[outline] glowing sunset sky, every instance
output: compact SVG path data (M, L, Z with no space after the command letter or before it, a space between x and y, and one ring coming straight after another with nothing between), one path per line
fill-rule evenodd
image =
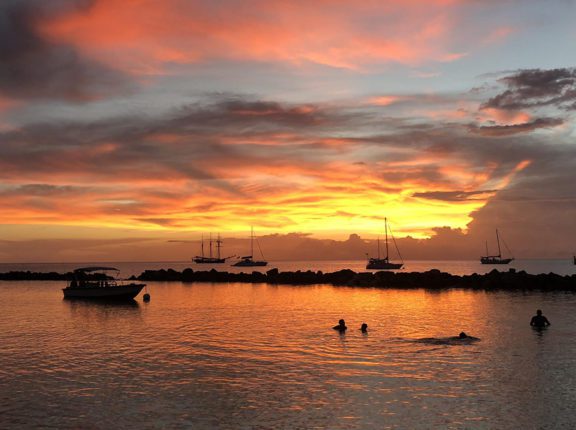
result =
M77 241L78 247L49 258L130 259L127 248L107 248L108 256L83 247L82 241L145 240L197 239L202 232L219 232L228 237L242 237L252 224L260 235L303 233L318 238L346 239L351 232L370 239L382 232L384 216L392 220L397 236L436 241L440 250L457 231L473 248L498 226L525 256L560 256L576 250L575 132L576 90L576 2L527 0L284 1L102 0L2 0L0 10L0 260L23 260L30 250L53 253L48 241Z

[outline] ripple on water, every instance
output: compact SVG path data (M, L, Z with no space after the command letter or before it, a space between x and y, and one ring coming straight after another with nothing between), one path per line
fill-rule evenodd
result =
M421 291L391 291L347 288L193 284L151 284L155 299L149 304L118 306L61 301L60 285L40 283L4 283L0 285L0 414L3 426L14 428L46 427L65 428L327 428L331 429L406 428L518 428L522 427L571 428L575 423L570 409L576 399L575 386L574 303L573 296L525 295L455 291L431 294ZM546 333L536 334L526 328L526 319L537 308L543 307L555 325ZM482 339L468 344L444 341L463 330ZM345 318L350 329L342 335L330 328L341 318ZM363 321L369 323L369 333L363 334L358 329Z

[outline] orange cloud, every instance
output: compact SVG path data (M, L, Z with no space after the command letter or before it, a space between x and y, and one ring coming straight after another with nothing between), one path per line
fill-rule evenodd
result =
M0 112L6 111L6 110L10 109L19 104L17 101L10 99L0 97Z
M532 116L530 113L523 111L515 111L502 109L492 108L486 108L479 111L478 121L486 121L484 122L492 121L498 123L502 125L513 125L526 123L532 120Z
M394 96L390 95L392 96L380 96L369 98L367 102L370 104L378 106L388 106L393 104L404 99L403 97L399 96Z
M517 174L526 168L532 163L531 160L523 160L516 165L512 171L503 178L501 179L499 185L498 183L498 188L502 189L506 188Z
M484 178L469 172L475 169L463 162L461 166L446 167L446 156L421 155L416 151L405 155L411 159L403 162L369 164L327 159L322 161L311 159L266 161L259 163L257 158L246 160L225 157L201 163L207 174L217 180L190 181L169 170L154 172L149 169L142 171L135 166L106 182L92 174L80 175L76 172L61 173L61 177L50 175L52 185L14 186L0 205L0 221L7 223L45 223L65 225L123 227L158 230L187 229L219 229L223 231L244 231L247 225L258 225L261 231L288 232L292 231L339 232L344 226L352 231L366 234L381 230L384 215L401 222L400 233L423 237L433 234L434 226L447 224L463 228L469 221L469 214L486 203L486 195L468 201L431 203L410 196L423 191L454 189L475 190L482 186ZM97 158L115 149L114 145L105 144L96 147L90 158ZM348 156L353 159L359 148L350 147ZM321 151L341 151L337 146L329 146ZM223 181L230 185L229 189L217 186ZM161 135L162 144L173 141ZM66 171L54 165L55 171ZM71 161L63 160L64 165Z
M20 105L21 104L17 101L10 99L0 97L0 113L2 113L9 110L14 108ZM10 124L2 118L0 118L0 132L12 129L12 125Z
M464 229L470 221L470 214L484 206L495 190L507 186L512 176L527 165L521 162L511 174L508 162L502 162L499 155L484 144L476 148L474 140L461 146L461 127L413 127L403 119L382 121L379 110L364 106L359 114L355 105L350 108L304 104L300 106L238 97L212 98L157 118L114 118L92 123L72 123L59 126L38 124L6 135L0 159L0 222L7 224L48 224L83 226L101 226L163 231L196 230L244 231L248 225L257 225L263 233L299 231L332 234L343 229L364 234L381 230L383 217L402 221L399 232L417 237L431 236L438 224ZM433 98L432 103L445 103L450 100Z
M280 61L296 64L311 62L337 67L356 69L375 63L397 62L414 65L427 61L453 61L464 55L451 50L451 35L454 23L454 6L458 1L421 0L378 2L323 1L309 2L286 2L282 0L253 1L249 8L227 3L140 0L98 0L90 10L67 15L42 24L42 33L55 40L73 44L86 54L136 73L163 73L165 63L192 63L213 59Z

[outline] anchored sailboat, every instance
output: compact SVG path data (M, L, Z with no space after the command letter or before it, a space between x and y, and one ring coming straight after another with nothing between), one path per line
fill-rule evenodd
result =
M496 231L496 235L498 250L498 255L489 255L488 248L488 244L486 241L486 256L482 256L480 260L482 264L508 264L515 259L513 257L509 258L502 258L501 251L499 233L497 228ZM504 245L510 254L510 251L504 241Z
M382 270L399 269L403 267L403 263L396 263L390 262L389 257L388 232L387 219L385 217L385 243L386 255L384 258L380 258L380 239L378 238L377 242L378 258L369 258L367 264L366 269L378 269ZM402 261L402 258L399 251L391 231L390 233L395 246L399 256Z
M261 266L265 266L269 263L266 261L257 261L253 260L254 250L254 237L253 226L251 229L251 244L250 255L241 257L239 261L232 265L238 267L250 267ZM260 250L260 254L263 256L260 248L258 244Z
M225 263L226 260L234 256L225 257L221 257L221 253L222 241L219 234L216 240L213 240L210 233L209 242L209 256L205 256L204 247L204 239L202 235L201 244L201 256L197 256L193 258L193 261L198 264L220 264ZM216 250L216 256L213 255L213 244L215 244Z

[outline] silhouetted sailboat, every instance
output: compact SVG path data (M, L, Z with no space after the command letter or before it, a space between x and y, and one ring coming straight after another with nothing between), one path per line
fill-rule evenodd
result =
M268 264L267 261L257 261L253 260L254 249L253 244L254 246L254 237L253 226L251 229L251 244L250 255L246 256L240 257L240 261L239 261L232 265L238 267L246 267L265 266ZM263 251L260 250L261 256Z
M403 267L403 263L394 263L390 262L389 257L388 232L387 219L385 217L385 243L386 255L384 258L380 258L380 239L378 238L377 242L378 258L369 258L367 264L366 269L378 269L382 270L399 269ZM399 255L402 261L402 258L399 251L391 231L392 239Z
M197 256L193 258L193 261L198 264L220 264L225 263L226 260L234 256L225 257L221 257L222 240L220 239L220 235L218 235L217 240L213 240L210 234L209 243L209 256L205 256L204 247L204 240L202 235L201 246L201 256ZM213 256L213 243L217 244L216 245L216 256Z
M498 255L489 255L488 248L488 244L486 241L486 256L482 256L480 260L482 264L508 264L515 259L513 257L509 258L502 258L500 244L500 240L499 236L498 229L496 229L496 235L498 250ZM504 242L509 254L510 251Z

